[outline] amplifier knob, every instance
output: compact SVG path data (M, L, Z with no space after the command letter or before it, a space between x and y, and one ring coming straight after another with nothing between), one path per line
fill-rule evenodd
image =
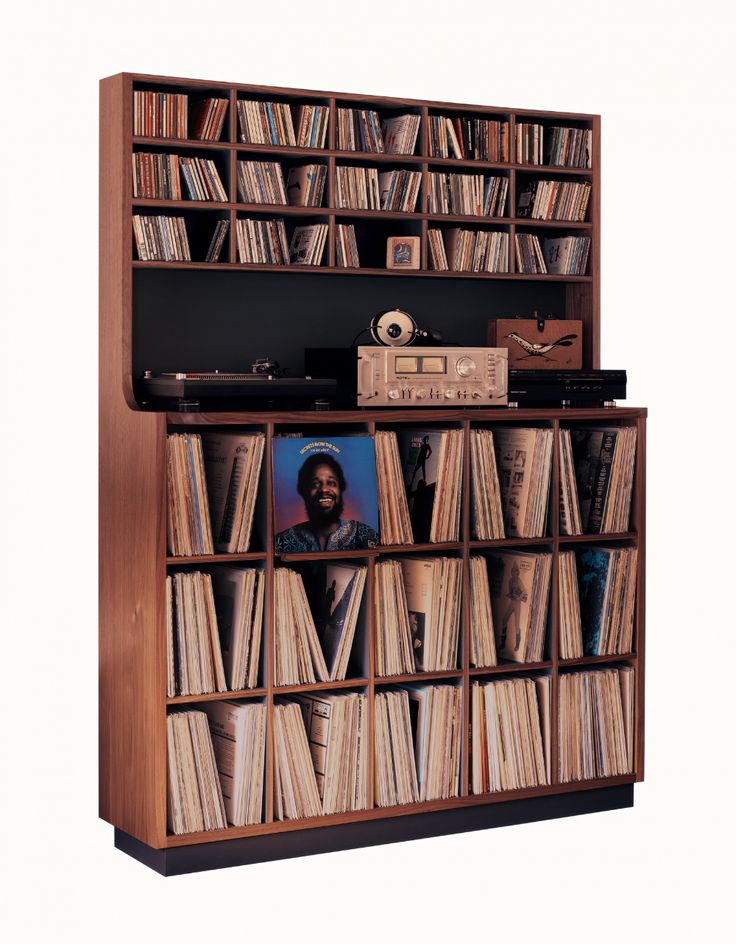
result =
M400 391L397 389L389 389L388 394L389 398L394 399L398 399L400 396Z
M422 399L426 398L427 394L426 390L422 389L418 389L416 392L416 399Z
M444 392L445 399L453 399L455 395L455 393L454 389L449 389Z
M474 360L470 357L467 356L460 358L456 365L456 372L462 377L466 377L472 374L476 367Z
M483 398L481 393L477 391L473 391L472 394L472 398L475 399L479 399Z

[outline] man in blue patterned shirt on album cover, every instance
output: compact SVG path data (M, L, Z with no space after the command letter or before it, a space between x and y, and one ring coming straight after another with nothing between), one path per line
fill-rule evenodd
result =
M372 527L360 521L341 518L344 506L343 497L347 484L341 465L333 456L326 452L309 455L299 470L297 481L297 491L303 500L308 520L278 533L275 538L276 551L280 553L301 553L365 549L375 547L378 542L378 534Z

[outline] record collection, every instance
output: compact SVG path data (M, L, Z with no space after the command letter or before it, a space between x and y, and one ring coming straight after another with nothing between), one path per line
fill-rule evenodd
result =
M546 238L542 240L542 254L544 258L547 272L551 274L584 275L586 271L591 239L587 236L566 236L558 238Z
M592 188L588 181L575 182L556 180L534 180L519 188L517 195L517 217L541 220L558 220L574 222L584 222Z
M237 161L237 180L239 197L242 202L250 204L288 205L286 188L281 165L277 162L262 162L250 160L246 161L241 160Z
M214 552L201 437L197 434L182 433L167 435L167 537L169 553L174 556L210 555Z
M222 249L229 231L230 221L228 219L217 221L213 235L206 254L205 263L214 263L219 261Z
M546 534L548 500L550 488L553 436L552 430L543 428L513 428L503 427L493 431L504 518L506 537L542 537Z
M462 490L463 431L459 429L428 429L402 429L398 434L399 449L414 539L417 543L454 542L460 540L460 514Z
M410 714L408 691L401 689L375 692L375 801L377 806L386 807L419 802L419 792Z
M376 459L381 541L382 545L394 545L413 544L414 542L396 432L377 430L374 436Z
M559 776L562 783L623 775L633 770L634 734L635 672L632 666L565 673L559 677Z
M576 551L579 588L579 603L583 653L588 656L630 653L632 649L638 552L634 547L613 547L590 546Z
M475 667L492 667L497 665L497 658L487 561L483 556L475 555L470 558L470 664Z
M212 701L204 704L202 709L207 715L212 743L224 804L227 822L235 826L253 825L262 822L267 705L251 699L243 702L229 701Z
M422 176L420 171L398 170L392 170L378 175L378 182L380 194L380 209L385 211L402 212L415 212Z
M190 249L184 217L141 215L134 214L132 218L133 230L139 261L161 261L166 262L191 261Z
M189 200L198 201L214 201L227 202L228 196L222 183L214 161L206 158L180 156L179 161L179 166Z
M336 234L335 241L336 266L343 268L360 268L360 262L354 224L345 224L337 223L335 229Z
M196 572L177 572L166 577L167 607L168 695L194 695L227 691L227 685L218 629L211 574ZM175 679L176 687L171 688Z
M266 145L271 144L295 147L297 143L294 130L290 105L284 103L238 99L237 108L241 143Z
M579 593L575 552L571 550L562 550L559 554L558 562L559 632L559 658L565 660L583 658L583 653Z
M549 783L550 733L550 702L551 680L549 676L536 676L472 683L471 707L472 793L477 794L545 785Z
M252 528L266 436L260 432L253 433L207 432L202 437L206 481L213 532L215 551L221 553L244 553L250 550Z
M560 526L562 534L603 533L619 533L628 531L634 474L637 430L635 426L560 429L560 436L560 516Z
M219 141L227 114L228 98L209 98L191 104L189 110L189 124L192 139L207 141Z
M500 272L509 272L509 233L483 230L465 230L458 228L449 228L444 231L432 229L428 230L429 259L431 268L438 271Z
M414 155L420 124L420 116L415 114L405 114L382 120L382 130L385 154Z
M429 172L428 213L441 214L501 217L504 213L508 191L508 178L491 176Z
M489 429L471 429L470 435L471 483L471 536L476 540L484 541L502 539L506 537L503 516L503 509L500 485L497 468L493 432Z
M410 628L414 661L413 671L442 671L456 668L460 622L462 563L461 558L441 557L416 557L402 556L400 560Z
M516 232L515 237L517 271L522 274L547 274L546 264L538 235Z
M258 687L261 643L264 611L265 584L266 580L263 570L240 566L221 565L212 569L212 583L219 636L228 690L239 691Z
M338 165L336 169L335 178L335 207L342 208L377 210L381 209L381 202L378 170L374 168L347 166Z
M236 242L239 263L254 264L287 265L289 261L289 252L284 220L279 218L270 220L251 219L237 218L236 223Z
M377 112L369 110L342 108L337 108L336 136L337 140L337 149L347 151L359 151L377 153L384 153L384 147L383 136L380 119Z
M172 154L163 154L144 152L134 152L132 156L133 166L133 199L181 200L181 190L179 172L179 156Z
M302 580L330 681L343 680L346 676L360 615L367 575L366 565L339 561L324 561L311 563L302 568Z
M414 674L415 670L412 631L410 624L401 563L397 560L387 559L378 561L375 566L375 587L376 657L375 672L377 676L384 676Z
M293 231L289 249L289 264L294 265L304 265L319 266L323 257L328 231L328 224L312 224L314 225L296 226Z
M139 136L186 139L188 135L188 96L184 94L133 90L133 136Z
M429 115L427 120L428 124L429 157L450 158L496 162L508 162L508 122L491 119L467 118Z
M275 655L274 668L276 685L293 685L329 681L329 674L305 591L301 575L285 566L274 571L274 623Z
M296 206L321 207L327 175L327 164L308 164L291 167L288 172L286 183L286 192L289 205Z
M167 770L167 820L169 830L176 835L225 828L227 824L222 792L209 727L207 714L203 711L181 711L168 714L167 723L168 765Z
M459 795L462 709L462 691L460 687L446 685L414 685L406 686L409 702L409 714L411 719L417 777L420 801L443 799Z
M490 567L490 587L497 652L499 656L517 663L534 663L543 661L545 643L548 603L552 563L552 554L517 551L500 551L489 555Z

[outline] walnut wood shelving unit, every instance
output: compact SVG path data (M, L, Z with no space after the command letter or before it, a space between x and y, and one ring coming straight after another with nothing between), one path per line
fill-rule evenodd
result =
M598 116L498 108L122 74L101 82L100 291L100 816L115 826L116 845L164 875L632 805L634 784L644 773L644 669L645 409L604 410L476 409L166 414L140 408L132 380L145 369L241 369L273 341L267 325L275 322L283 344L302 348L325 328L309 312L341 313L334 327L335 345L345 345L375 311L400 303L434 326L449 317L458 343L484 344L487 318L555 307L555 314L584 321L584 366L599 367L599 300L600 128ZM270 442L277 429L321 426L364 431L416 423L445 423L466 430L463 527L460 542L297 557L301 560L317 557L360 558L368 563L367 672L345 681L275 688L273 684L273 569L280 560L272 551ZM374 807L371 754L369 810L279 823L273 819L272 701L276 693L358 688L369 693L371 738L373 731L373 692L384 683L444 679L462 685L465 695L460 797L390 808ZM373 674L373 570L378 557L407 551L468 556L494 548L531 546L554 552L545 661L477 670L469 663L468 570L466 565L458 669L382 679ZM475 426L541 424L553 427L587 422L638 426L638 443L630 528L620 535L559 536L557 442L555 438L549 534L544 538L478 542L469 538L469 430ZM380 112L504 116L510 122L509 151L518 119L592 128L593 164L591 170L429 158L423 120L415 157L336 151L332 119L325 150L245 145L237 141L236 99L248 96L294 103L317 102L334 105L371 106ZM264 823L254 826L174 836L166 830L166 708L232 697L265 699L268 709ZM165 578L168 566L246 561L265 569L267 580L263 683L256 691L166 698ZM261 428L267 437L261 547L247 554L181 558L166 555L166 432L232 426ZM331 199L335 163L345 161L418 165L425 184L430 167L501 171L510 177L509 207L515 207L517 172L590 179L593 186L588 223L571 223L333 209ZM513 236L516 228L585 231L592 236L588 275L579 277L451 272L392 272L377 268L353 270L334 267L334 225L343 216L378 226L381 240L396 220L413 223L425 246L429 221L501 225ZM552 785L477 796L470 793L469 688L472 679L532 670L550 673L552 680ZM572 783L557 783L557 681L561 668L621 663L636 666L635 772L622 777ZM634 649L630 655L563 660L558 657L557 556L560 548L604 541L639 547ZM226 263L147 263L134 261L132 214L144 209L176 210L232 220ZM192 147L224 155L229 203L132 200L131 153L149 147L182 154ZM233 221L241 212L326 218L330 229L324 267L238 265ZM132 136L132 90L152 89L229 97L230 105L221 143ZM316 159L329 164L326 208L245 206L237 201L236 159L243 155Z

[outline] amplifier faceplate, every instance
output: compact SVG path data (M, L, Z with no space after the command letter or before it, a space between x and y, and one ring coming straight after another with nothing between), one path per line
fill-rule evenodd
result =
M373 346L358 346L358 386L357 401L359 406L430 406L445 405L506 406L508 402L508 352L502 348L426 347L412 346L396 348Z

